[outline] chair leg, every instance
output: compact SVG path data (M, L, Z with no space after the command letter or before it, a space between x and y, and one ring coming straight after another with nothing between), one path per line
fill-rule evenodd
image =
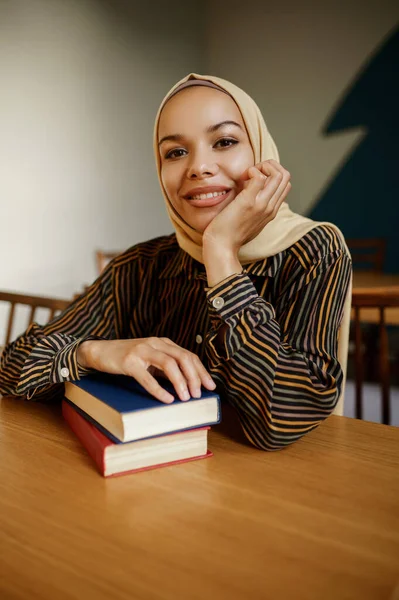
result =
M390 424L390 380L389 357L389 350L387 328L386 329L384 308L380 308L380 329L379 333L380 343L380 373L382 397L382 420L384 424Z
M363 375L362 352L362 346L361 348L362 340L360 318L360 309L355 306L355 414L356 418L361 419L362 417L362 387Z

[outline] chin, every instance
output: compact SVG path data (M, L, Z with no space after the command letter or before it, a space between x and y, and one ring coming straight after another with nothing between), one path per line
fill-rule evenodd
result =
M227 205L228 204L222 204L217 206L208 208L194 209L196 213L195 215L190 211L181 214L186 223L190 225L194 229L198 232L203 233L208 226L218 214L222 212Z
M186 223L193 229L197 232L202 234L206 229L209 224L210 224L211 220L209 220L206 222L203 221L199 222L195 222L191 220L190 221L186 220Z
M203 233L208 226L217 215L219 213L216 213L212 215L205 215L201 218L198 218L198 217L194 219L189 217L185 218L183 217L187 224L188 224L195 230L200 233Z

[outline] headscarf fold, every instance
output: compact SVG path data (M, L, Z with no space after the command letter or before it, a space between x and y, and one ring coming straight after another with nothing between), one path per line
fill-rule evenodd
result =
M158 129L160 116L163 108L169 99L177 93L191 85L203 85L218 89L231 96L241 113L254 154L255 164L266 160L273 159L279 162L279 154L275 143L269 132L260 110L252 98L245 92L230 82L217 77L191 73L173 86L161 103L156 117L154 131L154 150L159 180L166 203L168 213L176 232L177 241L182 249L199 262L203 263L202 250L202 234L194 229L181 218L169 200L162 182L161 171L161 163L158 145ZM287 203L283 202L275 218L265 226L257 236L241 247L238 258L243 265L262 259L270 257L289 248L310 231L321 224L327 225L336 231L343 243L346 252L350 255L341 232L334 224L317 222L292 212ZM344 387L347 360L351 302L351 283L344 304L344 313L339 332L338 359L344 374ZM343 406L343 392L335 410L335 414L342 414Z

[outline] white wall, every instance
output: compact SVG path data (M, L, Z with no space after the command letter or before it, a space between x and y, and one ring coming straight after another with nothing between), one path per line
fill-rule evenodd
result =
M358 132L322 139L319 131L355 73L397 21L399 10L391 0L369 0L366 4L350 0L339 6L332 0L321 3L286 1L282 6L260 0L217 0L170 3L159 0L146 3L130 0L0 0L0 288L69 298L95 277L94 248L117 249L171 231L156 178L152 152L152 127L157 106L170 85L189 71L209 72L230 79L245 89L258 101L280 150L282 161L292 172L293 186L290 202L294 209L305 212L326 184L353 143L360 137Z
M291 171L293 188L288 200L292 208L303 213L309 210L350 150L361 139L362 131L355 131L323 139L320 132L331 112L369 55L374 52L388 32L397 25L399 17L399 4L390 0L347 0L343 2L324 0L318 3L312 0L287 0L277 3L266 0L210 0L208 4L207 25L207 67L209 72L231 80L252 95L260 107L279 148L282 164Z
M172 231L163 203L156 176L152 148L152 127L158 104L172 84L191 70L202 70L203 41L199 2L181 3L90 0L0 0L0 196L1 207L0 230L0 288L68 298L95 277L94 248L123 249L137 242Z

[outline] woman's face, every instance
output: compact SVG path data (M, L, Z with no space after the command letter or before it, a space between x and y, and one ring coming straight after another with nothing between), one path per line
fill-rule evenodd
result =
M158 126L158 138L161 163L161 178L168 197L172 205L185 222L197 231L203 232L214 217L230 203L243 188L243 181L239 179L249 167L254 165L254 156L240 111L230 96L213 88L194 86L183 90L174 96L163 108Z

